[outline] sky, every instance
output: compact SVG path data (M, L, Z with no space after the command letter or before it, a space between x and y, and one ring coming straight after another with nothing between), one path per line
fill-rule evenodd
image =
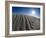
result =
M28 15L31 16L29 15L38 16L39 18L40 14L40 8L36 8L28 7L12 7L12 13L19 14L26 15Z

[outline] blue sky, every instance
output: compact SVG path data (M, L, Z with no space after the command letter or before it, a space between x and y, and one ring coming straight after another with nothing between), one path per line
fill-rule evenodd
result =
M40 8L36 8L26 7L12 7L12 13L18 14L27 15L32 15L32 14L39 17L40 15ZM34 11L34 12L33 13L33 11Z

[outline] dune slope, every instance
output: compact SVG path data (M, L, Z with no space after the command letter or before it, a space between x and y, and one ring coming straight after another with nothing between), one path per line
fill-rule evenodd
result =
M12 14L12 31L18 31L31 30L39 30L40 28L40 19L32 16L20 15L18 15Z

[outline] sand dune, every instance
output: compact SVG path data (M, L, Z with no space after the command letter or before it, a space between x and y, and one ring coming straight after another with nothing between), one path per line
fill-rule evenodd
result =
M12 30L14 31L18 31L31 30L39 30L40 28L40 19L32 16L21 15L17 15L13 14L12 17Z

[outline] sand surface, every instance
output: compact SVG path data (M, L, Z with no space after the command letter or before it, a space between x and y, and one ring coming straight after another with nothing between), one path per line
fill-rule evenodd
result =
M22 15L17 15L13 14L12 17L12 30L14 31L18 31L31 30L40 30L40 19L32 16Z

